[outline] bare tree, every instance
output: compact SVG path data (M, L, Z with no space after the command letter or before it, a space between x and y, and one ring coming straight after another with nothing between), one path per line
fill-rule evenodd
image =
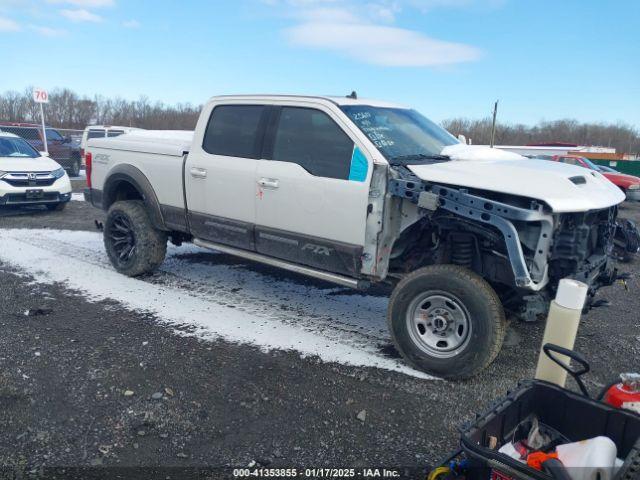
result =
M581 123L573 119L563 119L547 122L542 122L533 126L528 126L520 124L498 124L496 131L496 144L521 145L556 142L611 147L616 148L616 152L635 153L640 152L640 132L632 126L622 123L611 124L599 123ZM442 122L442 126L455 135L462 134L476 144L489 144L491 132L491 118L473 120L462 118L454 118Z
M187 104L168 105L161 102L153 102L145 96L133 101L120 98L107 98L97 95L93 97L81 96L69 89L53 89L50 93L50 102L46 108L47 123L57 127L82 129L91 124L111 124L153 129L194 129L202 106ZM585 145L595 145L613 147L619 152L640 153L640 132L628 124L582 123L572 119L561 119L530 126L519 124L498 124L496 128L496 144L526 145L532 143L564 142ZM39 109L32 99L32 88L27 88L22 92L8 91L0 95L0 120L16 122L39 122ZM441 124L454 135L463 134L475 144L489 144L491 133L491 117L482 119L453 118L445 121Z
M68 89L55 89L50 92L49 103L46 108L46 122L59 128L69 128L82 129L91 124L111 124L153 129L194 129L201 107L188 104L166 105L160 102L153 103L145 96L131 102L121 98L110 99L99 96L83 97ZM39 108L32 100L32 88L27 88L23 93L10 91L0 94L0 121L39 123Z

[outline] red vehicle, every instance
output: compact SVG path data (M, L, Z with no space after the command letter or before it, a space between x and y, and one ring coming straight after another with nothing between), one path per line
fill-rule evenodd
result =
M552 160L580 166L588 169L597 171L621 189L626 195L627 200L636 201L640 201L640 178L638 177L617 172L612 172L601 168L587 158L576 155L557 155L552 157Z

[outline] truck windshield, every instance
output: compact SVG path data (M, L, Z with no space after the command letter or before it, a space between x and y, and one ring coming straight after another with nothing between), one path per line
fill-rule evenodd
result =
M584 157L582 157L583 162L588 165L590 169L601 172L603 171L600 167L600 166L594 163L588 159Z
M0 158L5 157L10 157L14 158L18 157L27 158L36 158L40 156L40 154L24 140L20 138L10 137L0 137Z
M342 110L373 143L389 162L394 163L414 162L423 159L447 159L441 153L443 147L459 143L457 139L441 127L426 118L414 110L398 108L387 108L362 105L342 106Z

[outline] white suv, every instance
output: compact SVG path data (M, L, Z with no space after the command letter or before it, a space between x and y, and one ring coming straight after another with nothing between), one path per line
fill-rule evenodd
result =
M11 133L0 132L0 206L35 205L44 205L50 210L63 210L67 203L71 198L71 184L68 176L63 168L56 162L43 153L37 151L23 139Z

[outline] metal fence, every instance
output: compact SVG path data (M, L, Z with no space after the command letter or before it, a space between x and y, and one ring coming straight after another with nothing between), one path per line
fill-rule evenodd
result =
M0 131L13 133L31 142L42 141L42 128L38 126L34 126L27 124L4 124L0 120ZM83 130L73 129L64 129L46 126L47 140L49 141L70 141L79 145L83 134Z
M64 138L68 137L73 145L77 145L79 149L81 143L83 132L83 130L71 129L56 129Z
M613 168L619 172L635 176L640 176L640 161L636 160L624 160L594 159L590 159L596 164L608 167Z
M33 124L4 122L0 121L0 131L11 133L15 134L23 138L34 148L39 151L43 151L48 150L50 156L73 175L77 175L82 166L83 160L80 153L80 145L83 131L72 129L59 129L52 127L46 127L46 148L45 146L42 128Z

